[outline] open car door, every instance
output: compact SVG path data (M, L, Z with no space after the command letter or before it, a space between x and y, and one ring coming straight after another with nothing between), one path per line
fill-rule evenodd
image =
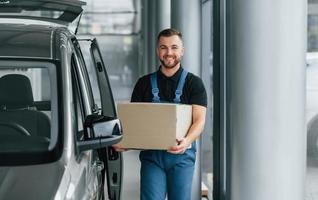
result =
M101 97L102 115L109 116L114 117L112 118L117 119L117 115L110 85L105 65L102 59L101 55L96 39L93 39L91 45L90 49L91 55L93 60L97 78L101 93L100 96ZM121 191L122 179L122 157L121 153L117 152L111 147L108 147L103 149L99 150L99 154L100 158L104 161L107 180L107 187L108 191L109 199L114 200L119 200Z

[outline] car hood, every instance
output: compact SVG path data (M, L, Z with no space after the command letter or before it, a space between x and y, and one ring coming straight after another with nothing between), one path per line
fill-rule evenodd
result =
M11 167L0 167L0 199L42 199L49 200L54 198L57 189L61 181L62 176L64 171L64 167L57 163L50 163L52 164L38 165L27 166Z

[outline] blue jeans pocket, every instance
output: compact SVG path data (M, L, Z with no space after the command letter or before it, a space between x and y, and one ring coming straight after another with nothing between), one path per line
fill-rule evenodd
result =
M193 148L186 150L184 154L184 156L188 158L188 159L194 163L195 163L196 157L196 153L195 149L191 149Z

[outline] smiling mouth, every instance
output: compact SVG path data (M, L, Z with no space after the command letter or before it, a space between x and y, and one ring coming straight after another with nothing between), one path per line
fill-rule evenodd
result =
M174 60L174 57L168 56L170 57L165 57L166 60Z

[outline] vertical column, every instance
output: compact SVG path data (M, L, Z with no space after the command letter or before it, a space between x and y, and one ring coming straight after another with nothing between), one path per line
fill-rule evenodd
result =
M204 26L202 26L201 37L202 42L201 47L202 51L201 56L201 77L205 85L207 93L208 100L208 104L206 116L206 122L204 131L201 136L201 169L202 182L205 183L209 190L208 199L212 199L212 187L211 183L212 173L213 158L212 153L213 155L212 135L213 131L212 118L213 98L212 85L212 50L212 4L213 4L212 0L207 0L202 3L202 9L201 16L202 24L207 24Z
M156 32L157 30L156 25L157 23L156 14L158 11L156 7L156 2L154 1L148 1L147 13L148 23L147 35L148 39L148 61L149 67L148 65L149 72L151 72L156 71L158 67L156 64L157 57L156 54Z
M155 41L157 41L157 37L158 33L164 29L169 28L170 28L171 24L171 0L156 0L155 2L157 10L156 15L156 30L154 34L155 34ZM160 62L158 58L157 57L155 64L156 62L156 66L157 68L160 64ZM157 44L158 43L155 43L155 48Z
M141 64L142 64L140 69L139 70L139 76L142 75L147 74L149 71L148 67L149 65L149 55L148 51L149 41L147 33L148 33L148 7L149 1L147 0L141 0L141 16L142 14L141 31L140 42L141 50L139 59Z
M282 0L270 1L236 0L227 2L227 57L227 69L228 97L227 101L229 125L228 130L231 137L231 181L230 192L231 200L297 200L304 199L306 146L305 141L306 136L305 125L305 71L306 33L306 1L296 1Z
M201 64L200 60L201 56L201 0L190 0L186 1L182 0L171 0L171 27L176 29L182 32L183 36L183 40L185 49L185 54L183 58L182 64L184 68L197 75L200 75L201 71Z
M156 54L157 34L162 30L166 28L170 27L170 19L171 7L170 0L151 1L143 0L143 26L142 33L143 37L144 57L145 61L143 66L147 74L148 73L157 70L160 64Z
M201 0L190 0L186 1L182 0L171 0L171 27L176 29L182 32L183 36L183 43L185 48L185 52L184 56L182 60L182 66L189 71L199 76L201 75ZM192 189L192 199L201 199L201 164L200 160L201 148L201 142L200 139L197 143L197 156Z
M224 195L230 195L227 193L228 189L227 173L228 169L227 161L228 159L227 155L228 153L227 146L227 139L226 135L227 131L227 126L226 124L228 120L226 120L227 115L226 90L227 86L226 81L226 23L226 1L218 0L213 0L213 7L212 5L213 13L213 18L211 26L213 27L212 33L211 37L213 37L213 103L213 199L220 200L230 199Z
M157 10L157 29L157 33L162 30L168 28L170 28L171 24L171 0L161 0L159 1L155 1Z

